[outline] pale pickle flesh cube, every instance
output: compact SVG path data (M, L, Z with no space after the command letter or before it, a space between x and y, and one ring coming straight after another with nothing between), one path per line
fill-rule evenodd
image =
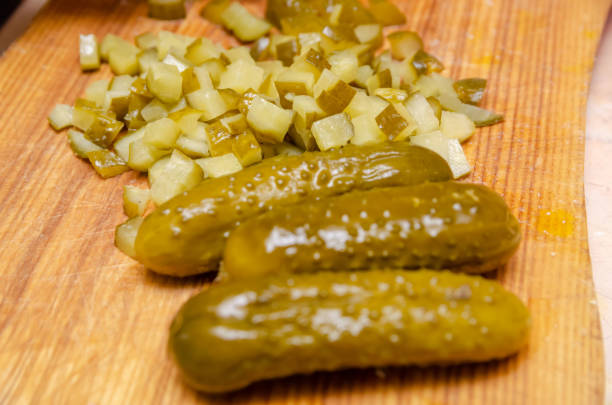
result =
M320 150L324 151L346 145L354 135L353 125L350 121L348 114L344 113L339 113L314 122L311 129L314 137Z
M164 118L147 124L144 128L145 133L143 139L144 142L159 149L164 149L172 147L180 134L180 129L176 123L170 118Z
M471 167L465 155L462 147L458 139L448 139L448 162L452 172L455 179L462 177L467 174L471 171Z
M420 134L410 137L411 143L420 146L424 147L431 150L435 152L447 161L449 160L449 139L444 136L441 131L435 131L428 133L424 134Z
M464 142L474 134L476 129L475 124L471 121L469 117L464 114L447 111L442 111L440 128L443 134L450 139L456 139L460 142Z
M229 110L225 101L219 91L212 89L208 89L204 90L198 90L187 95L186 97L190 106L202 112L202 118L205 122L211 120L223 114Z
M159 62L151 65L147 74L147 85L150 91L162 102L168 104L172 104L178 102L182 96L182 77L177 67L175 66Z
M364 114L352 119L354 130L354 136L351 138L350 143L356 145L373 145L382 143L388 140L386 136L378 126L374 118L370 115Z
M135 258L135 242L138 231L144 219L143 217L138 217L138 216L129 219L125 222L117 227L115 233L115 245L118 249L131 258Z
M81 70L84 71L95 70L100 67L100 58L97 39L95 35L91 34L87 35L79 35L79 54Z
M417 125L417 133L428 133L439 129L439 121L426 98L419 94L415 94L405 101L404 105L414 119Z
M134 186L128 185L124 185L123 190L123 203L124 213L130 218L143 215L148 204L150 200L150 189L142 189Z
M276 143L281 143L289 129L293 119L293 111L283 109L270 102L265 100L259 96L255 96L252 101L248 109L247 117L247 121L250 127L257 132L263 142Z
M59 131L72 125L72 119L73 109L71 106L64 104L57 104L48 116L48 120L51 126L54 130Z
M242 170L242 166L238 158L232 153L214 157L198 159L196 162L202 169L206 178L216 178L232 174Z
M233 2L221 14L221 21L224 26L230 30L242 41L253 41L263 36L270 30L271 26L268 22L253 15L243 6L238 2Z
M174 150L171 156L158 160L149 170L149 180L151 187L151 198L158 206L179 194L189 190L194 187L202 181L203 177L202 169L191 159L178 150Z

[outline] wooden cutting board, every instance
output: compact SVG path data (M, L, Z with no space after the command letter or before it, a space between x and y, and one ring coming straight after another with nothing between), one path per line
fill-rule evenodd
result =
M260 383L233 394L212 397L197 394L184 385L166 352L167 328L179 306L206 283L206 277L178 281L150 273L112 247L114 226L123 220L120 185L145 181L134 173L103 181L84 163L71 154L64 134L55 134L45 120L54 103L72 103L91 81L109 76L108 68L86 76L78 71L77 34L82 33L116 33L128 39L146 30L170 30L191 35L204 35L232 44L220 28L207 23L196 15L201 4L193 4L185 21L164 23L146 18L146 5L134 0L59 0L49 3L22 38L11 47L0 60L0 330L0 404L239 403L350 404L602 404L604 383L602 344L588 253L583 188L585 106L593 55L611 0L411 0L399 4L408 17L407 28L422 33L427 49L442 59L453 78L478 76L490 79L485 105L507 115L505 123L481 130L465 147L474 170L470 180L485 183L503 194L522 225L524 241L509 265L496 273L497 278L526 301L533 314L533 328L528 349L508 360L473 366L441 368L400 368L323 373ZM248 3L252 9L262 11L261 2Z

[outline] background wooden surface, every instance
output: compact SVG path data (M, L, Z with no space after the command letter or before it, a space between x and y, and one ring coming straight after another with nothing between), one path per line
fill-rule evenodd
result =
M132 1L77 1L53 0L24 35L0 60L0 261L0 403L218 403L429 404L472 403L505 404L525 403L596 404L603 400L603 368L601 339L588 258L583 196L584 111L592 59L610 0L503 0L412 1L400 4L408 17L407 26L423 34L427 48L444 61L452 77L483 76L491 81L485 105L506 113L506 123L480 131L465 149L475 166L471 180L490 185L503 194L523 225L524 241L513 261L496 276L527 302L533 314L534 327L528 350L505 362L450 368L365 370L321 374L262 383L222 398L197 395L183 384L165 352L168 324L179 306L205 282L205 278L178 281L153 275L117 252L112 245L113 227L122 220L120 184L143 181L134 172L103 182L86 165L71 155L64 136L56 134L46 126L46 115L56 102L71 103L90 81L109 74L107 69L89 76L78 73L77 33L116 33L129 38L145 30L169 29L192 35L208 35L230 43L219 28L208 25L196 16L199 3L192 7L188 20L176 24L147 20L143 3Z

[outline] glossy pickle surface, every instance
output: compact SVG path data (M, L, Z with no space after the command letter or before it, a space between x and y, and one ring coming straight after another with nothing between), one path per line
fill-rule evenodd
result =
M475 276L433 271L372 270L360 272L324 272L312 274L266 276L247 280L236 280L213 285L184 304L174 320L170 329L169 349L190 385L205 392L224 392L237 389L259 380L315 371L382 366L445 364L485 361L508 356L516 352L525 344L530 324L528 311L519 299L495 282Z
M260 214L279 206L298 203L308 198L321 198L345 193L354 190L361 190L379 187L393 187L448 180L453 176L446 162L435 153L423 148L403 143L369 146L352 146L326 152L308 152L298 156L286 156L269 159L229 176L206 180L193 189L168 201L145 218L136 238L135 247L137 259L149 268L160 273L177 276L187 276L216 269L222 256L226 239L234 228L247 218Z
M307 272L338 269L365 269L375 267L449 269L471 273L479 273L492 270L504 264L515 251L520 241L520 231L518 221L511 213L501 196L485 186L450 181L354 192L318 201L307 201L301 204L282 207L245 221L230 236L226 245L223 270L229 277L256 277L273 272Z

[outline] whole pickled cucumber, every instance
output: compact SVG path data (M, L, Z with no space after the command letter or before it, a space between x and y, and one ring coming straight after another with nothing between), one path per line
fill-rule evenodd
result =
M188 382L197 389L207 392L224 392L240 388L258 380L316 371L378 366L448 364L485 361L508 356L518 351L526 342L530 321L528 310L518 298L495 282L476 276L425 270L410 272L399 270L374 270L359 272L324 272L312 274L266 276L258 279L235 280L215 285L189 300L175 317L170 330L169 348Z
M233 231L226 244L223 270L229 277L255 277L272 272L309 272L328 269L365 269L373 267L450 269L472 273L489 271L505 263L516 249L520 240L518 220L512 215L501 196L484 186L453 182L439 182L410 186L351 192L343 195L302 204L279 208L246 221Z
M409 185L430 181L447 181L453 176L447 164L440 156L426 149L403 143L394 143L371 146L352 146L328 152L308 152L298 156L284 156L265 160L230 176L206 180L190 191L174 198L159 207L143 221L135 241L136 258L149 268L160 273L178 276L187 276L215 269L222 256L226 236L242 221L250 217L267 211L277 206L297 203L309 197L325 197L345 193L352 190Z

